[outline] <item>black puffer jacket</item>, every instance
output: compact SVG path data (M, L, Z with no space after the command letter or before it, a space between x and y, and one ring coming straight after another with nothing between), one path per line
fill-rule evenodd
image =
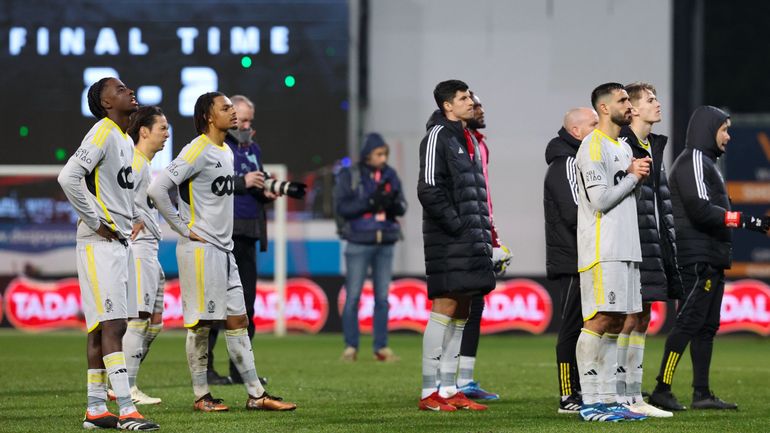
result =
M577 275L577 241L576 237L577 223L577 208L578 192L575 174L575 156L581 143L562 127L558 132L558 136L552 139L546 147L545 158L548 165L544 182L544 200L546 251L546 262L547 278L556 279L563 275Z
M643 147L631 128L626 126L621 129L620 137L628 143L632 150L634 158L641 159L647 157L653 158L651 174L640 184L640 192L637 196L638 223L643 261L640 266L641 282L643 290L643 298L650 301L655 300L678 299L682 297L683 289L676 259L676 239L671 197L664 165L664 151L669 137L649 133L649 151Z
M427 124L428 131L420 146L420 171L417 190L423 209L423 235L428 294L431 299L452 294L470 294L487 293L493 289L495 284L491 258L492 244L485 183L477 143L473 162L469 157L465 133L461 123L449 121L442 113L436 111Z
M718 148L716 142L716 134L721 125L729 118L728 114L718 108L709 106L701 106L695 110L690 119L687 130L686 148L677 158L673 165L669 176L677 237L679 266L684 266L696 263L707 263L718 269L727 269L731 267L732 257L732 242L731 231L725 224L725 212L730 210L730 204L723 178L716 164L717 159L723 153Z

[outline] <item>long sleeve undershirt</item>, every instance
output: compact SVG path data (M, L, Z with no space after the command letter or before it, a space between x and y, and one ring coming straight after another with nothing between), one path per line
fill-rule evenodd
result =
M605 213L612 209L626 197L635 187L638 182L638 178L634 175L629 173L616 185L610 186L603 184L597 184L586 189L586 193L590 201L590 205L596 210Z
M82 187L82 180L88 173L85 168L70 158L61 171L57 179L72 206L77 213L84 224L94 231L99 229L101 222L97 214L90 205Z
M182 236L189 237L190 231L188 227L184 224L172 202L169 195L169 191L177 186L170 178L163 173L156 177L148 188L147 192L153 201L157 209L167 222L171 228Z

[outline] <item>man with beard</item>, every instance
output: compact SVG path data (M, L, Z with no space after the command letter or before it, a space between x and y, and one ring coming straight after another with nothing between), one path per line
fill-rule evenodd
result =
M638 266L641 256L634 189L649 173L649 158L633 160L631 148L618 138L621 127L630 124L633 107L622 84L606 82L592 91L591 102L599 117L598 127L584 138L576 156L579 194L577 239L578 243L578 271L580 275L582 311L584 324L577 342L576 355L583 398L580 413L582 420L608 422L647 418L629 411L617 402L615 375L615 365L617 361L617 338L627 314L641 312L640 278Z

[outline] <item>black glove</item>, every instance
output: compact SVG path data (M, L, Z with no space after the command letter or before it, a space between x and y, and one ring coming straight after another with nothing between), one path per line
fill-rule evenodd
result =
M770 228L770 217L755 217L743 214L741 219L742 221L742 227L746 229L762 233L767 233Z
M373 208L375 212L379 212L385 209L385 204L388 199L387 197L388 193L385 192L385 184L379 184L376 190L372 194L369 199L369 205Z

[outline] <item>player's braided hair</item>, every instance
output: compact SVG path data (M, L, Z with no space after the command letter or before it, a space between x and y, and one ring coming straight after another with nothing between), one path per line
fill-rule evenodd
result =
M157 120L156 116L163 116L164 114L160 107L156 106L141 106L136 112L132 113L129 119L129 125L126 132L132 139L135 143L139 143L139 132L141 127L146 127L151 129Z
M214 103L214 99L219 96L226 96L220 92L209 92L200 96L196 101L194 108L194 123L196 130L200 135L206 132L208 128L208 120L211 108Z
M98 119L102 119L108 115L101 103L101 93L105 84L112 77L105 77L91 85L88 91L87 97L89 109L94 116Z

